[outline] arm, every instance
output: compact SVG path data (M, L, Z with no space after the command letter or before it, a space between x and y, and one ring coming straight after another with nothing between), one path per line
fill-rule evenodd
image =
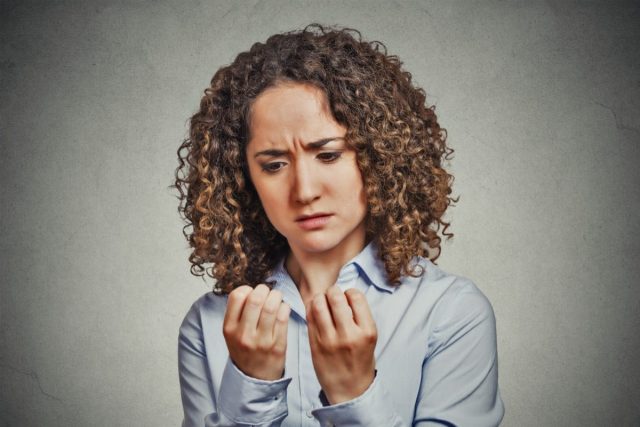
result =
M407 427L395 410L387 393L383 385L376 375L373 382L363 394L351 400L333 405L330 404L322 391L320 397L324 407L313 410L312 413L322 426L346 426L379 427Z
M465 282L443 296L434 310L434 324L423 365L422 380L417 398L412 427L471 426L498 426L503 417L504 407L498 389L497 350L495 319L490 302L471 282ZM386 426L401 427L405 425L393 406L383 384L377 377L365 392L352 400L332 405L321 395L324 407L313 411L314 416L324 425L375 426Z
M465 281L462 286L443 296L434 309L435 321L423 366L422 380L414 418L414 426L498 426L504 414L504 407L498 388L498 366L495 316L490 302L472 282Z
M269 427L279 426L288 413L286 401L286 390L291 378L284 378L273 381L260 380L245 376L228 357L217 396L210 373L210 363L207 357L203 336L202 321L197 303L191 307L180 327L178 349L179 375L183 408L184 412L183 427L214 427L250 425ZM225 342L220 334L215 345L224 346Z

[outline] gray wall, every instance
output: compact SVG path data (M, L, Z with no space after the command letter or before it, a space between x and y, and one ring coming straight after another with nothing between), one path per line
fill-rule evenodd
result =
M177 162L175 152L186 131L186 123L215 70L272 33L293 29L313 21L356 27L368 40L382 40L429 93L456 153L451 165L460 202L449 214L456 237L445 245L439 264L446 270L472 278L492 301L498 321L500 384L506 407L505 426L640 426L640 291L640 220L640 8L638 3L584 2L277 2L160 2L1 2L1 243L0 417L6 426L137 426L178 425L181 415L176 357L177 330L189 305L212 285L191 276L173 191L169 189Z

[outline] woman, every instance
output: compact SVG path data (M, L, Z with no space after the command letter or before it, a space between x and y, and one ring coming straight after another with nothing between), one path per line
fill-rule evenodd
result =
M179 369L185 426L219 426L242 425L275 426L356 425L360 426L499 425L504 411L498 388L495 318L490 302L470 280L444 272L433 263L440 253L440 232L450 238L443 215L451 202L452 177L441 164L453 151L445 144L446 132L439 125L433 108L425 107L425 92L411 83L411 76L380 42L363 42L358 31L311 25L301 31L278 34L238 55L232 64L217 70L190 124L190 134L178 151L180 161L175 184L180 192L180 211L193 229L184 232L193 250L190 259L193 274L215 277L215 289L195 301L181 325L179 337Z

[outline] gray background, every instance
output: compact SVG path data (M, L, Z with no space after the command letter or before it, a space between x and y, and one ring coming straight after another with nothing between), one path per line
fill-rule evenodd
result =
M640 426L640 291L640 222L640 8L638 3L584 2L284 2L160 2L1 2L1 189L0 418L5 426L178 426L181 416L176 354L177 329L190 304L212 286L191 276L173 191L169 189L177 162L175 152L187 130L186 124L215 70L272 33L299 28L312 21L356 27L368 40L382 40L427 91L456 152L451 166L460 203L448 213L457 236L446 244L438 265L448 271L472 278L492 301L498 321L500 385L506 408L504 426Z

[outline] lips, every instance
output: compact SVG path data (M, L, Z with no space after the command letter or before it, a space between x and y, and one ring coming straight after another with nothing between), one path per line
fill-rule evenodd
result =
M308 215L303 215L296 218L296 221L302 221L310 219L319 217L323 217L333 215L330 213L329 213L320 212L316 213Z
M296 218L296 221L300 227L304 230L316 230L324 227L329 221L333 215L329 213L320 212L309 215L303 215Z

